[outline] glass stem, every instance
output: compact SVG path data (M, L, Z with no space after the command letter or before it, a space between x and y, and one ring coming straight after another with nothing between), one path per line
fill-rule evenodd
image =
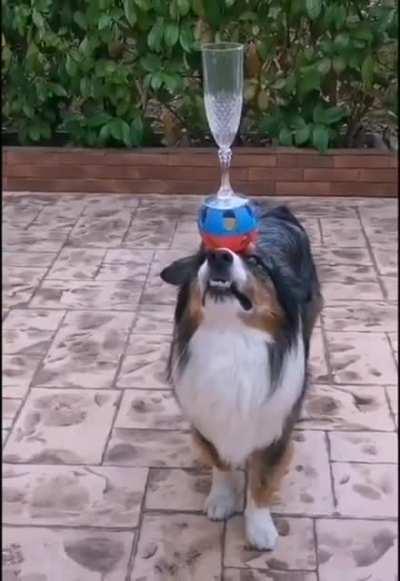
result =
M232 154L231 148L227 148L219 148L218 155L220 163L221 173L221 182L220 187L217 193L217 197L225 199L228 198L234 193L231 186L229 173Z

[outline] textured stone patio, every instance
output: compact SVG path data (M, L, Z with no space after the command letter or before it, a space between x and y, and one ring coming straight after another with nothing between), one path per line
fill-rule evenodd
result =
M278 549L271 553L259 553L246 547L241 514L224 523L211 523L201 512L209 485L209 475L192 451L188 428L163 377L172 325L174 290L163 284L157 275L164 264L198 246L195 218L200 199L187 197L6 194L3 203L4 292L3 365L3 565L6 581L396 581L397 495L397 202L389 199L286 199L310 233L323 287L325 307L314 336L312 348L312 383L295 436L295 458L273 510L280 534Z

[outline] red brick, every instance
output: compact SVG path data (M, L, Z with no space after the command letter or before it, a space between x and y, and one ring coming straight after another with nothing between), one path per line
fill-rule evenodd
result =
M277 166L277 156L268 152L268 150L262 154L254 154L252 155L247 153L247 147L246 149L246 153L242 153L238 154L234 151L232 162L233 167L237 166L242 167L275 167Z
M359 170L351 169L304 169L304 181L306 182L310 181L311 182L318 181L316 182L329 181L335 182L338 181L357 181L359 178Z
M235 190L236 190L243 195L259 196L264 195L275 195L275 182L263 180L264 181L247 181L242 183L240 182L233 184Z
M325 167L329 168L333 167L333 156L328 155L316 154L307 156L288 154L282 154L278 156L278 167L297 168L314 168Z
M394 155L390 154L376 156L378 155L354 155L354 153L351 155L336 155L333 157L334 167L339 168L386 168L393 167L393 162L397 161Z
M368 182L393 182L397 183L398 175L398 169L360 169L360 180Z
M279 195L317 195L326 195L331 193L330 184L329 182L285 182L281 181L276 183L276 193Z
M278 181L303 181L303 170L298 168L291 169L287 168L250 168L249 173L249 177L251 181L256 180L262 180L264 179Z
M357 182L338 182L332 185L332 195L345 196L357 196L380 197L398 197L398 185L395 183L379 183Z

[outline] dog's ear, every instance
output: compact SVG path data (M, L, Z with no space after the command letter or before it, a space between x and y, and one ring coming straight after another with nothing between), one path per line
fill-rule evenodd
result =
M160 276L163 281L169 284L177 286L181 286L190 281L191 279L196 273L199 266L199 255L193 255L175 261L161 271Z

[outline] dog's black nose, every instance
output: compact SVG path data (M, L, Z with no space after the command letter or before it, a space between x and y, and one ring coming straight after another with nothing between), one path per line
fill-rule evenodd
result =
M229 281L231 278L231 267L233 263L233 255L231 252L224 250L214 250L207 253L207 258L210 274L209 272L210 279L222 281Z

